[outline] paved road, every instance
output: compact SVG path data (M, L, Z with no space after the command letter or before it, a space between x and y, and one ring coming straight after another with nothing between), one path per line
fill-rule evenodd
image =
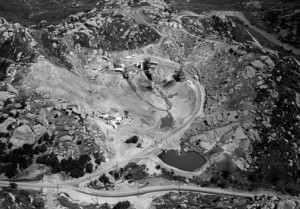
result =
M76 191L80 193L85 194L101 197L105 197L118 198L134 196L165 191L167 192L171 191L190 192L205 193L207 194L222 195L240 197L245 197L252 198L261 195L265 195L276 196L280 198L289 199L295 201L300 202L300 198L287 196L276 193L272 191L254 191L250 192L238 190L217 188L199 187L194 185L179 184L175 184L171 185L167 185L146 187L138 189L133 190L121 191L100 191L87 188L83 188L74 186L66 185L61 185L59 190L63 192L70 190ZM41 185L23 182L18 182L18 187L28 189L26 188L36 189L40 189L40 187L47 188L49 192L47 196L52 202L47 204L48 207L52 209L52 208L56 209L53 203L53 197L49 197L49 195L53 194L54 189L56 186L48 183L44 183ZM9 186L9 182L5 182L1 181L0 186Z

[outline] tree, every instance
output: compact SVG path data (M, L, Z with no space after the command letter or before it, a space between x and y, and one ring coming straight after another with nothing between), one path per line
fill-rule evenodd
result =
M88 173L92 173L93 169L93 164L91 163L87 163L86 166L86 172Z
M70 177L77 178L84 176L84 171L83 170L78 168L74 168L71 172L70 174L72 176Z
M128 209L130 206L131 205L129 201L120 201L122 202L118 202L113 208L114 209Z
M29 162L27 158L25 157L27 156L20 155L18 159L19 165L19 169L21 170L26 169L30 164L30 160Z
M6 176L9 178L10 178L14 177L17 173L18 175L17 164L13 163L14 164L10 164L6 166L6 170L5 175Z
M101 159L99 158L98 157L95 161L96 164L100 165L101 163Z
M108 182L109 184L109 179L104 173L99 179L99 181L103 183L105 186Z
M102 204L100 207L100 209L111 209L111 207L107 204L109 203L104 203L106 204Z

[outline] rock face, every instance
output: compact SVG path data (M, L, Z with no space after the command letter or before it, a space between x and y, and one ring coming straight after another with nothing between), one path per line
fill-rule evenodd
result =
M10 141L14 146L20 147L24 144L33 144L35 141L35 135L32 131L30 127L27 125L23 125L19 127L13 132L13 135Z

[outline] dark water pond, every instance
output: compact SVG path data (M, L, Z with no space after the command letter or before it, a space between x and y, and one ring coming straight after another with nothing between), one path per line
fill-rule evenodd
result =
M170 113L168 113L168 115L164 117L161 118L161 123L160 128L163 129L165 128L170 129L172 128L174 123L174 119Z
M181 170L188 171L194 171L199 168L206 163L205 158L200 154L196 152L192 151L185 152L181 152L181 154L177 153L179 152L175 150L170 150L166 152L159 155L158 157L165 163L173 167L177 168Z

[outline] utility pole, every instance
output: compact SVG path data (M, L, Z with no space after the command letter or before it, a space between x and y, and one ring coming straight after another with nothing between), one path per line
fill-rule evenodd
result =
M116 161L116 171L118 171L118 161Z
M57 183L57 193L59 193L59 187Z
M96 202L92 197L93 202L94 200L97 205L98 206L99 206L98 197L99 196L95 195L96 199Z
M139 197L139 181L138 183L138 199Z

